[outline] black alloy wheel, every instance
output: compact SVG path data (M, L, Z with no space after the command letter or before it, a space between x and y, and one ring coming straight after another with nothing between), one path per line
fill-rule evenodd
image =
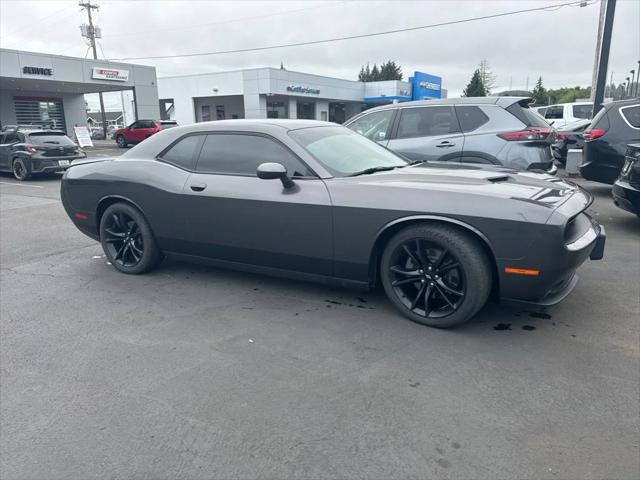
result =
M458 325L471 319L486 302L491 289L492 271L489 261L482 247L476 239L455 227L436 224L426 224L401 230L391 239L383 252L380 268L382 284L389 299L404 315L415 322L434 327L446 328Z
M28 167L24 160L20 158L13 159L12 167L12 171L16 179L20 181L24 181L29 179L31 175L31 172Z
M123 203L117 203L108 207L102 216L100 224L100 239L105 254L111 263L121 272L134 274L143 273L152 269L158 262L160 258L160 252L157 247L149 225L143 215L133 206Z
M126 148L127 144L127 143L123 135L118 135L116 138L116 142L119 148Z
M407 308L419 315L430 318L441 318L450 315L460 307L464 300L466 292L466 280L464 268L455 255L447 248L425 239L415 238L402 243L394 252L388 274L391 278L391 283L396 294Z

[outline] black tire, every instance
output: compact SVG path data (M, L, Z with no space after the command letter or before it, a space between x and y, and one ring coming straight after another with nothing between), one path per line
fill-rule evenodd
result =
M450 328L467 322L484 306L490 293L492 284L492 270L490 262L482 246L477 239L455 227L437 224L425 224L417 226L408 227L395 234L385 247L380 264L380 274L385 293L394 306L412 321L428 326L440 328Z
M161 253L157 246L151 228L141 212L130 204L119 202L108 207L101 217L100 226L100 239L104 253L113 266L123 273L132 274L143 274L155 268L161 259Z
M15 178L20 181L26 181L31 177L32 173L31 167L31 163L19 157L12 160L12 172Z
M116 138L116 142L119 148L126 148L128 144L127 143L123 135L117 135Z

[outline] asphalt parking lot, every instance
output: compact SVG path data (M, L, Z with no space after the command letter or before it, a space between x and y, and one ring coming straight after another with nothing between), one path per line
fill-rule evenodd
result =
M640 220L612 205L609 186L580 181L597 197L591 211L608 231L605 260L583 265L577 290L561 304L543 311L488 305L472 323L448 332L415 325L397 314L381 293L361 293L169 261L151 274L136 277L120 274L108 265L98 244L75 230L59 202L59 177L47 177L20 184L5 175L0 178L0 327L1 479L138 478L525 478L628 479L640 477L639 433L640 419ZM91 154L111 154L108 145Z

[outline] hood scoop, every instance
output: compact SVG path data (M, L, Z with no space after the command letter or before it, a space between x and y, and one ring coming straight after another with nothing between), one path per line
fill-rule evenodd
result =
M506 182L510 180L512 178L508 175L498 175L496 176L488 177L487 180L492 183L497 183Z

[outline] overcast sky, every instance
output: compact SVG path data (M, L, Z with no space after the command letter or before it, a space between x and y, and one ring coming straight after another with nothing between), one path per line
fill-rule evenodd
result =
M546 87L590 86L600 3L589 0L589 6L552 7L571 0L429 1L213 1L93 0L101 7L94 22L102 28L99 55L108 59L202 52L266 46L361 34L430 24L550 5L548 10L403 33L316 45L255 52L174 59L134 60L130 62L156 66L159 77L264 66L279 67L282 61L287 69L355 80L361 64L392 59L400 64L407 78L415 69L440 76L451 97L459 96L479 62L486 58L497 78L495 90L526 88L528 76L530 89L540 74ZM75 0L53 1L0 0L0 46L9 48L84 57L88 50L78 28L87 18ZM640 0L618 0L609 68L616 83L623 82L640 59Z

